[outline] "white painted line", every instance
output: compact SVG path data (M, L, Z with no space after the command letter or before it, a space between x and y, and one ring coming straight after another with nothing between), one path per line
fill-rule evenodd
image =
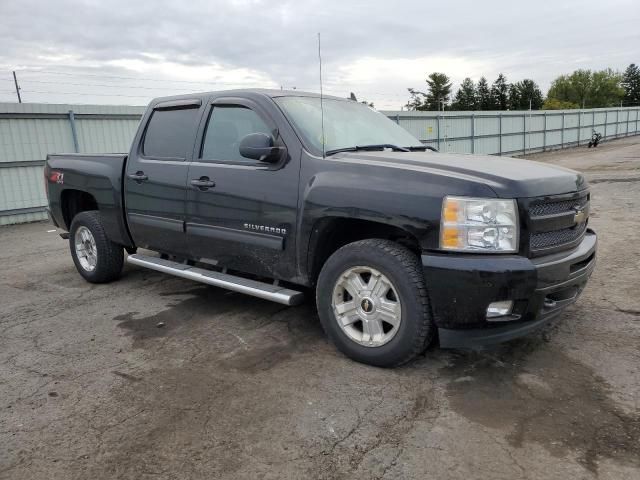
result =
M54 233L58 230L52 229L54 230L47 230L47 233Z

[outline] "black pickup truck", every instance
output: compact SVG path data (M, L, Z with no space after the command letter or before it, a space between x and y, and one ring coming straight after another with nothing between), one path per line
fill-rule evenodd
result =
M575 171L513 158L437 153L377 111L354 101L293 91L237 90L156 99L148 106L128 154L108 155L65 154L48 156L45 171L51 220L69 240L72 258L80 274L89 282L108 282L120 276L126 250L129 263L289 305L301 303L304 295L314 292L320 320L328 336L339 349L354 360L380 366L398 366L419 354L437 337L442 347L480 346L512 339L530 332L557 315L581 293L595 265L596 235L588 226L590 195L585 177Z

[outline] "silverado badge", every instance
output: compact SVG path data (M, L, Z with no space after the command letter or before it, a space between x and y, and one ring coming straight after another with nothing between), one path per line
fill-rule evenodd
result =
M270 226L252 224L248 223L245 223L244 226L245 229L251 230L268 233L273 233L282 235L286 235L287 231L285 228L269 227Z

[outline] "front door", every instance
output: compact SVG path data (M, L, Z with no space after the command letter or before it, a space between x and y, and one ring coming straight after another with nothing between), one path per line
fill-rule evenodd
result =
M166 253L181 255L187 255L186 235L184 230L187 178L189 163L201 114L200 100L191 103L182 101L175 104L169 102L157 105L143 121L147 122L142 135L133 144L141 146L136 150L132 151L128 159L124 180L127 221L136 246Z
M187 217L186 230L191 257L228 268L283 279L291 279L295 274L295 235L298 189L299 161L293 161L288 152L277 163L271 164L245 158L239 154L239 142L248 134L261 132L273 136L276 144L287 147L267 109L248 99L218 98L209 106L199 137L199 144L188 172Z

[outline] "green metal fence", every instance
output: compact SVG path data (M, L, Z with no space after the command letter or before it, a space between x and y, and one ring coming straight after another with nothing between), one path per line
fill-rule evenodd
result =
M550 111L460 112L422 112L388 111L383 112L422 141L435 147L443 152L496 154L497 155L521 155L553 149L570 147L587 144L594 130L600 133L605 140L640 133L640 107L627 108Z
M0 103L0 225L41 220L46 218L44 207L46 203L42 169L47 154L70 152L93 153L127 152L145 107L107 106Z
M71 152L88 153L116 153L127 152L145 107L0 103L0 225L42 220L46 218L44 207L46 203L42 170L46 154ZM586 144L594 129L609 139L640 133L640 108L630 108L554 111L471 112L421 112L391 111L383 112L422 141L446 152L520 155L540 151Z

